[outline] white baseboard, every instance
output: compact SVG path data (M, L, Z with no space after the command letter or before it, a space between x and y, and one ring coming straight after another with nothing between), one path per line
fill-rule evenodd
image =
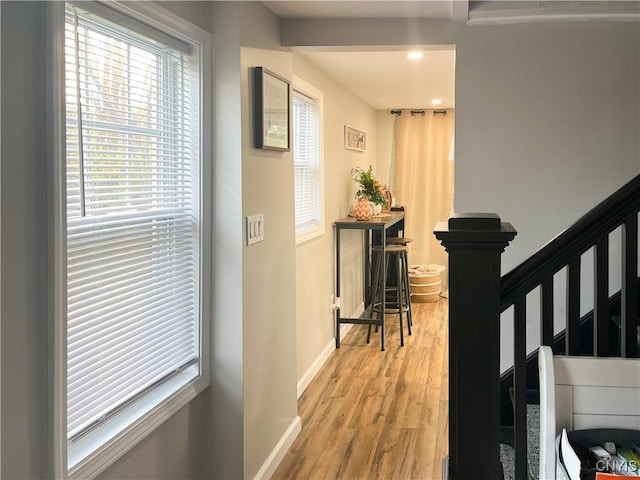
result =
M301 416L296 416L287 429L254 478L254 480L269 480L285 455L302 429Z
M254 478L254 480L263 480L270 479L284 456L287 452L302 429L302 424L301 419L298 415L292 422L279 441ZM297 384L297 395L298 399L335 349L335 339L332 339L323 350ZM340 330L341 341L352 327L352 324L343 324ZM364 305L362 302L350 317L357 318L364 312Z
M332 353L335 349L335 339L332 339L321 352L320 354L300 379L297 384L297 398L299 399L302 394L322 367ZM340 331L340 339L342 340L352 327L352 324L342 324ZM364 311L364 303L361 303L356 310L351 316L353 318L359 317Z

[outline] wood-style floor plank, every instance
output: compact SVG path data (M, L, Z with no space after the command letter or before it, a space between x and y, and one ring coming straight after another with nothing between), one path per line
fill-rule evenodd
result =
M397 317L390 315L387 322L386 352L380 352L379 334L373 333L371 344L366 344L366 326L354 326L299 399L299 414L302 419L302 431L272 477L276 480L331 480L410 479L431 480L440 479L442 458L447 454L448 434L447 299L435 303L413 304L414 323L412 336L405 335L405 347L400 347Z

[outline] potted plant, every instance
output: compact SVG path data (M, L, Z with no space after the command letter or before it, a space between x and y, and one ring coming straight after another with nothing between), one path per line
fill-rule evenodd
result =
M370 165L368 170L364 170L360 167L354 167L351 171L351 176L358 186L358 190L356 193L356 198L364 197L371 203L374 214L378 214L383 208L388 207L384 192L385 188L378 179L374 175L372 166Z

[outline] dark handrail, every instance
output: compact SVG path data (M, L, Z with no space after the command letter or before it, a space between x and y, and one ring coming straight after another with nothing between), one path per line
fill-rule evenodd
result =
M527 293L541 284L545 277L552 275L564 267L567 263L567 259L582 254L592 247L600 236L611 232L621 225L628 216L637 212L640 205L640 175L638 175L598 205L588 212L574 224L549 242L528 259L502 277L502 293L500 307L500 311L504 311L513 304L518 294Z

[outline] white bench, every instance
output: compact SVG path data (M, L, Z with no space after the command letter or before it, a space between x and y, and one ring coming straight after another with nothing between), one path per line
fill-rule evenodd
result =
M567 430L595 428L613 428L640 429L640 359L553 356L551 348L547 346L541 346L539 352L540 398L540 434L539 473L541 479L551 480L556 478L556 438L565 427Z

